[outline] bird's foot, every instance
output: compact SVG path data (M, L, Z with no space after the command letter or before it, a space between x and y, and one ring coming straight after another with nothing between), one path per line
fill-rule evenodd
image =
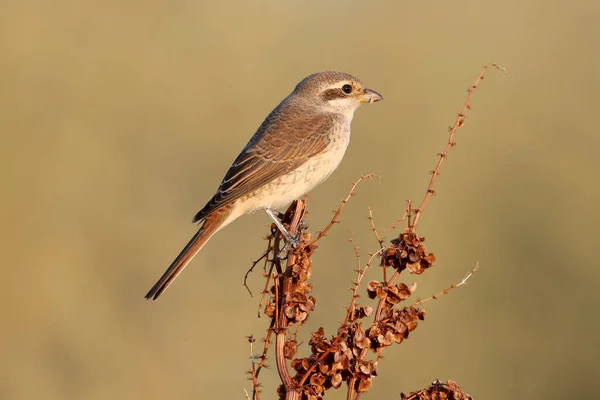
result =
M285 239L285 246L290 245L293 247L292 248L296 249L300 246L299 233L298 234L297 232L295 236L290 235L292 234L287 231L284 231L283 235Z
M296 233L296 236L292 236L292 235L284 225L281 221L281 214L275 210L267 208L265 209L266 213L270 216L274 223L277 228L284 238L284 245L282 249L277 253L276 258L282 259L286 253L290 245L295 249L300 246L299 233Z
M284 234L283 232L284 240L284 244L281 250L277 253L276 257L280 259L284 259L287 253L290 246L294 249L297 249L300 245L299 235L297 232L296 236L293 236L287 231L286 230Z

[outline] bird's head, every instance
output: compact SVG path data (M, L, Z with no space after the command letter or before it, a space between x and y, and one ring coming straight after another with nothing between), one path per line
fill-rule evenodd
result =
M313 74L303 79L296 87L291 95L298 100L317 107L321 111L343 114L351 117L356 109L363 103L371 103L383 100L383 98L380 94L373 90L366 88L360 80L350 74L332 71L326 71Z

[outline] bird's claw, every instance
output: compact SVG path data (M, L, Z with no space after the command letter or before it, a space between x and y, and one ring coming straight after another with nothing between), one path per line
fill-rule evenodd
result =
M295 236L292 236L288 231L286 236L285 234L284 237L284 244L281 250L277 253L276 257L280 259L284 259L290 245L293 249L297 249L300 245L299 234L297 232Z
M297 249L300 245L299 235L297 233L296 236L292 237L289 240L288 244L291 244L294 249Z

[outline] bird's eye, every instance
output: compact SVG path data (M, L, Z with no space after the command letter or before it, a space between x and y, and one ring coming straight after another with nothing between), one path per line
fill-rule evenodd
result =
M347 94L349 94L351 93L353 89L352 85L348 84L346 84L342 86L342 91Z

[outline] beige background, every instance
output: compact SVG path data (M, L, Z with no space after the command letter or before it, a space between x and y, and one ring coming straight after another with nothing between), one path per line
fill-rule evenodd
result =
M0 399L154 399L243 398L249 351L244 335L264 335L265 320L256 320L257 298L250 298L241 284L244 271L263 248L268 219L262 213L244 218L216 236L165 296L153 304L142 297L193 233L192 217L209 199L229 165L268 112L306 75L332 68L353 73L386 97L384 102L360 108L353 125L353 140L340 170L312 194L309 222L314 230L323 226L360 173L380 173L383 183L365 182L315 259L314 282L318 308L308 324L312 330L322 325L332 334L347 302L354 261L348 238L352 230L364 255L377 247L368 229L367 206L372 206L381 230L401 215L406 199L421 200L430 171L446 140L446 128L461 107L468 88L484 63L499 62L509 69L507 77L490 70L473 100L473 112L461 131L419 230L438 259L437 267L417 279L421 299L457 281L479 261L483 267L467 286L427 306L427 319L406 343L387 352L369 398L399 398L399 392L422 388L435 378L456 380L478 399L584 398L594 394L599 374L598 316L600 277L597 252L599 214L598 116L600 81L600 3L596 1L347 1L37 1L3 1L0 5L0 118L2 285L0 344ZM275 398L275 369L263 375L264 398ZM255 273L250 282L255 292L261 289L262 279ZM343 398L340 390L329 397Z

